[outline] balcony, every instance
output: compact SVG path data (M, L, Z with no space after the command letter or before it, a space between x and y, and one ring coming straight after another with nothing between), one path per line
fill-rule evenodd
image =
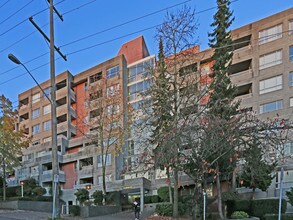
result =
M56 91L56 100L62 99L63 98L67 96L67 94L68 88L66 87L64 87Z
M93 177L94 168L93 165L88 165L90 166L84 166L81 168L82 169L78 171L78 174L79 178Z
M92 188L93 188L93 184L91 183L88 183L84 184L80 184L74 185L74 189L86 189L86 188L89 184L91 187Z
M230 75L231 81L234 84L241 83L239 82L251 81L251 80L253 77L253 73L252 69L248 69L240 72L238 72L232 75Z
M58 123L57 126L57 134L65 132L68 130L68 123L69 122L65 121L61 123Z
M71 103L75 103L76 101L76 97L75 93L71 88L69 91L69 97L71 101Z
M36 161L37 163L41 163L42 164L51 162L52 161L51 157L52 159L52 151L47 151L49 152L45 152L40 155L41 156L36 157ZM58 161L60 162L62 161L62 157L61 152L58 151Z
M52 182L53 178L53 171L51 170L46 170L45 172L44 170L41 176L41 182ZM65 182L66 179L64 171L59 170L59 182Z

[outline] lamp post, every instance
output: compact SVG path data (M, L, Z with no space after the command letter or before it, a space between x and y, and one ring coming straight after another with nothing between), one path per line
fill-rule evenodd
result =
M17 58L12 54L9 54L8 57L10 60L16 64L23 66L27 72L37 85L49 101L51 105L51 121L52 121L51 125L52 129L51 128L52 134L52 167L53 175L52 180L54 192L53 193L53 208L52 219L55 219L58 215L59 217L59 187L58 189L59 183L59 167L58 160L57 139L57 129L56 108L56 91L55 78L51 73L51 98L47 95L43 89L31 73L23 63Z
M24 181L20 181L21 189L21 196L23 199L24 195Z

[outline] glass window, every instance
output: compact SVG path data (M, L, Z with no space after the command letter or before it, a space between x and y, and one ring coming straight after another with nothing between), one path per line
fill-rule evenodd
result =
M276 65L281 64L282 62L282 50L278 50L271 53L260 56L259 61L259 68L260 70L263 69Z
M51 90L51 88L49 87L47 88L45 88L43 94L43 98L48 98L46 97L50 98Z
M86 82L84 85L84 91L88 91L88 84Z
M140 98L140 93L145 92L149 89L151 85L151 81L150 80L146 80L132 85L130 86L129 87L129 101L132 101L137 99Z
M49 104L43 107L43 115L49 114L51 111L51 105Z
M259 32L259 45L272 41L278 39L282 37L282 24L280 24L273 27L263 30Z
M120 87L120 85L119 84L115 84L115 85L108 87L106 91L107 93L107 97L116 96L114 95L118 94Z
M106 159L106 166L112 165L111 164L111 160L112 160L111 154L107 154L107 158L106 155L103 155L105 161ZM102 155L99 155L98 158L98 167L102 167Z
M290 107L293 107L293 98L290 98Z
M46 131L51 129L51 120L47 121L46 120L43 124L43 130Z
M290 20L289 23L289 35L293 34L293 20Z
M50 137L45 137L47 138L43 138L43 143L46 143L51 141L53 139Z
M118 114L120 111L120 106L118 105L111 105L107 106L107 114L110 115Z
M289 73L289 86L293 86L293 71Z
M33 95L32 98L32 103L36 103L36 102L40 101L40 93L37 93Z
M32 134L34 135L39 133L40 131L40 124L37 124L33 126L32 129Z
M278 76L269 79L263 80L259 82L259 88L260 94L264 94L270 92L282 89L282 76Z
M89 77L91 78L89 79L91 84L92 83L93 83L102 79L102 72L100 72L95 74ZM88 89L87 85L85 85L85 90L86 92L87 90L86 89Z
M266 103L262 105L260 105L260 111L259 109L260 114L265 113L266 113L278 110L283 108L283 104L282 100L278 100L278 101L267 103Z
M106 72L107 79L109 79L119 75L119 66L115 66L115 67L108 69Z
M34 119L40 116L40 108L33 110L32 113L32 119Z
M154 60L153 62L153 57L152 59L145 61L141 63L135 65L129 68L128 78L128 82L134 82L142 79L142 77L147 77L148 74L153 66Z
M289 49L289 60L292 61L293 61L293 46L290 46Z

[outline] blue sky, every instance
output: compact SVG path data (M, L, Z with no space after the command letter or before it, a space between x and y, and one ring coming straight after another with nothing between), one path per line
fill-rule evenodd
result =
M67 56L68 62L59 59L56 63L56 74L68 70L74 75L116 55L122 44L138 36L144 35L150 54L155 54L157 50L157 45L154 39L155 29L147 29L163 22L166 10L113 29L73 43L72 42L120 24L137 18L184 2L198 11L199 28L197 35L202 49L206 49L208 40L207 33L211 31L210 25L215 12L216 0L113 0L53 0L60 14L64 14L64 23L57 18L55 20L55 45L61 48L62 53L67 54L95 45L95 47ZM43 10L44 11L34 16L34 21L40 26L44 25L43 30L49 36L49 13L47 0L0 0L0 94L3 94L16 104L18 94L36 85L22 67L18 67L6 57L10 53L16 55L32 72L36 79L40 82L49 79L49 54L45 54L49 51L48 45L40 34L27 19L29 17ZM234 12L235 20L231 28L233 29L287 9L293 6L292 0L236 0L231 3L231 7ZM174 10L183 6L182 4L169 10ZM135 32L135 34L122 37ZM56 53L56 59L60 56ZM33 61L25 63L33 59Z

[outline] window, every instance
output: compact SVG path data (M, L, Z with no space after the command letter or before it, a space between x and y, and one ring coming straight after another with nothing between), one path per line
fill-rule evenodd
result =
M40 140L37 140L33 142L32 145L33 146L39 145L40 144Z
M139 99L141 95L140 93L146 92L149 88L150 88L151 84L150 80L147 80L134 84L130 86L129 87L129 101L131 101Z
M116 67L113 67L107 70L106 73L107 79L109 79L119 75L119 66L114 66Z
M99 91L92 92L90 95L90 101L100 98L103 96L102 90L97 90Z
M290 107L293 107L293 98L290 98Z
M50 98L51 90L51 88L49 87L47 88L45 88L43 92L43 98L48 98L46 97Z
M281 64L282 62L282 50L278 50L271 53L260 56L259 61L259 68L260 70L263 69L276 65Z
M278 101L267 103L266 103L262 105L260 105L260 109L259 110L260 114L265 113L266 113L278 110L283 108L283 104L282 100L278 100Z
M111 174L109 175L105 175L105 182L112 182L112 175ZM98 176L98 184L102 184L103 182L103 177L102 176Z
M88 108L88 101L86 99L84 102L84 108Z
M36 102L40 101L40 93L37 93L33 95L32 98L32 103L36 103Z
M150 71L153 67L154 59L151 59L149 60L130 67L129 69L128 78L128 82L134 82L140 80L145 77L149 75Z
M271 41L281 38L282 38L282 24L280 24L273 27L263 30L259 32L259 45L270 42Z
M96 109L90 112L90 118L94 118L101 115L102 111L101 107L100 109Z
M103 155L105 161L106 158L106 166L112 165L111 164L111 154L107 154L107 158L106 155ZM102 167L102 155L99 155L98 158L98 167Z
M50 137L45 137L47 138L43 138L43 143L47 143L51 141L53 139Z
M264 94L270 92L282 89L282 76L279 76L275 77L260 81L259 84L260 89L259 87L260 94Z
M293 46L290 46L289 49L289 60L292 61L293 61Z
M110 115L118 114L120 111L120 107L117 103L117 105L111 105L107 106L107 114Z
M115 85L108 87L106 91L107 95L107 97L116 96L114 95L118 94L120 88L120 84L115 84Z
M86 82L84 85L84 91L88 91L88 84Z
M293 33L293 20L290 20L289 23L289 35L292 35Z
M179 69L179 74L180 76L184 76L195 72L197 71L197 63L192 63L194 64L191 64L187 66L183 67Z
M51 105L50 104L43 107L43 115L49 114L51 111Z
M100 72L91 76L90 77L90 83L93 83L102 79L102 72Z
M39 133L40 131L40 124L37 124L33 126L32 129L32 134L34 135Z
M34 119L40 116L40 108L33 110L32 113L32 119Z
M47 121L46 120L43 124L43 131L46 131L51 129L51 120Z

